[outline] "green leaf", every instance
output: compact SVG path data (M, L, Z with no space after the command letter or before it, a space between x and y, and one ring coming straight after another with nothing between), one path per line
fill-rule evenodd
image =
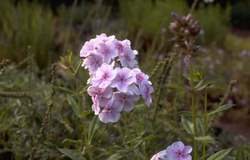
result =
M195 139L198 141L200 141L204 143L208 143L213 144L218 143L210 136L203 136L199 137L195 137Z
M244 154L243 147L240 145L242 144L240 144L237 150L236 156L236 160L244 160Z
M199 136L204 136L205 134L204 128L204 124L201 118L196 118L196 122L197 134Z
M217 82L219 81L217 79L209 78L205 78L201 80L194 88L196 91L200 91L204 89L212 84L216 83Z
M90 146L93 137L95 133L96 133L100 126L100 122L98 118L98 116L94 116L92 120L91 121L90 126L89 124L88 137L88 142Z
M80 91L80 96L83 92L87 91L87 89L92 85L90 84L86 86Z
M71 97L71 96L67 94L67 97L69 105L70 105L78 118L81 118L80 109L79 105L78 104L75 99Z
M218 85L213 85L206 87L209 88L213 88L220 89L220 90L228 92L229 90L228 89Z
M246 150L250 155L250 147L244 147L245 152Z
M156 137L155 136L155 135L152 134L144 138L145 141L148 141Z
M180 85L174 84L168 84L164 86L171 88L179 89L187 91L189 91L191 90L186 87Z
M61 89L61 90L69 92L73 94L77 94L77 93L65 87L63 87L53 86L53 87Z
M177 115L187 117L192 117L192 112L188 111L181 111L176 113L173 115ZM196 117L202 118L204 116L198 115L196 113Z
M70 52L70 54L68 58L69 62L70 64L71 62L72 56L72 52Z
M188 74L183 74L183 75L187 80L192 81L190 79L190 75ZM198 82L200 80L196 79L193 75L193 78L194 82Z
M207 114L207 116L211 116L212 115L220 112L225 111L233 107L234 106L236 105L234 104L226 104L222 106L221 106L215 110Z
M225 149L218 152L209 157L207 160L221 160L227 156L232 149L233 148L228 148L230 149Z
M86 158L84 158L82 154L78 153L74 150L67 149L61 148L57 148L61 153L70 158L73 160L86 160Z
M187 120L187 118L186 120L184 116L181 116L181 120L184 128L189 134L193 135L193 123Z
M226 156L223 160L235 160L235 157L230 156Z
M76 144L77 143L83 144L82 143L84 142L82 140L78 140L68 139L64 139L62 143L66 143L67 142Z
M88 111L84 111L81 113L81 117L88 115L93 111L89 110L86 110Z
M122 150L120 150L115 154L111 155L107 160L119 160L126 156L127 155L131 152L132 152L132 150L128 148Z
M76 74L78 70L81 65L83 60L81 59L75 64L74 69L74 73Z

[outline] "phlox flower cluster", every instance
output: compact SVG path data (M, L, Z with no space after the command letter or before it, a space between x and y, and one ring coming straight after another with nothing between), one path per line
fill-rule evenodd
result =
M82 66L88 69L90 77L87 83L92 85L87 89L88 93L92 98L93 104L92 109L102 122L106 123L113 122L117 122L120 118L120 113L122 110L127 111L131 111L134 107L134 102L138 101L141 96L147 103L148 108L152 102L151 94L154 90L150 81L148 80L149 76L142 72L138 67L138 63L135 59L135 55L139 53L135 50L131 50L130 41L126 40L120 41L115 38L115 36L106 36L106 34L96 35L96 38L86 42L82 47L80 52L80 56L83 60Z
M192 151L192 147L190 146L184 146L184 144L180 141L176 142L175 142L170 146L169 146L164 150L159 152L153 156L150 160L192 160L192 158L190 154Z

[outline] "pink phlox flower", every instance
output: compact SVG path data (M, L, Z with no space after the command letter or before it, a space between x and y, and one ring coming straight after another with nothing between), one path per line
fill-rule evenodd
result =
M125 46L122 53L120 53L119 58L123 67L128 67L132 68L139 63L135 60L135 56L132 50L127 46Z
M82 66L84 66L86 70L88 67L89 71L89 72L94 73L95 73L98 68L103 64L103 60L102 56L101 56L97 54L92 54L90 55L86 58L83 60Z
M143 81L147 81L149 78L149 76L142 72L137 72L135 78L136 76L136 85L137 83L140 87Z
M115 38L115 36L114 35L107 37L108 36L104 33L100 34L102 35L96 35L96 41L100 42L104 42L104 43L108 42L112 42Z
M80 49L80 57L86 57L90 55L91 53L95 52L95 42L97 42L93 39L92 39L89 41L85 42L84 46L83 44L81 51Z
M110 100L100 114L99 113L99 118L103 123L116 122L120 119L120 112L122 111L122 107L119 104L119 102L111 100Z
M102 56L104 60L104 62L109 64L112 61L110 60L118 56L118 52L116 48L115 49L114 44L108 44L102 43L98 43L97 47L96 52Z
M99 88L94 86L90 86L87 91L90 96L95 97L96 97L96 100L98 100L99 104L104 107L110 99L113 93L112 87L111 89L110 87L104 88Z
M128 91L132 92L136 95L141 95L141 90L134 84L136 83L132 83L132 84L128 86Z
M149 84L152 82L148 81L144 80L143 82L142 80L141 86L142 98L146 100L147 100L147 105L149 108L150 104L151 102L152 104L152 99L151 94L154 90L152 86Z
M134 82L135 82L135 76L134 78L133 73L130 69L126 68L119 69L121 68L119 68L114 69L117 70L117 74L113 81L112 82L111 87L115 87L121 92L127 92L128 88L128 86Z
M112 69L114 68L110 65L104 63L100 68L99 67L97 71L96 72L95 77L93 77L91 81L93 86L97 86L101 88L105 88L109 86L114 78L116 77L117 71Z
M93 96L92 99L93 102L92 109L95 113L95 115L98 115L99 114L101 109L100 108L99 103L97 99L97 96Z
M166 154L169 159L170 160L192 160L192 158L190 154L192 151L192 147L190 146L184 146L184 144L180 141L176 142L175 142L170 146L168 146L166 150Z
M123 48L124 48L123 44L121 43L122 42L115 39L113 42L115 46L115 47L118 51L118 55L123 52Z
M135 95L131 92L114 92L113 96L113 100L117 101L118 103L119 101L119 105L122 106L124 111L131 111L134 107L134 103L132 103L139 100L139 96L137 95Z
M131 44L130 41L126 39L122 41L118 41L116 38L113 42L114 43L117 50L118 50L118 51L119 56L123 51L124 47L129 47L129 49Z
M169 160L166 155L166 151L164 150L162 151L161 151L154 155L150 160Z
M92 74L90 71L89 73L90 77L87 81L87 84L91 84L91 81L95 74Z

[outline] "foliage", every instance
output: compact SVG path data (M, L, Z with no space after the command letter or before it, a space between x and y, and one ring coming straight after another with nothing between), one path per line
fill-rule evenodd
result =
M35 56L36 62L41 69L51 63L51 59L54 59L53 52L53 47L55 31L55 25L56 21L52 14L51 10L47 7L46 9L37 3L29 3L25 1L18 2L16 7L11 1L2 0L4 1L0 1L0 42L1 40L0 49L1 54L0 57L1 59L6 58L10 59L11 61L20 62L28 55L24 54L27 52L26 47L30 44L33 48L33 52Z
M230 20L231 6L227 5L225 9L221 8L220 4L215 5L211 4L205 7L206 6L202 3L199 7L195 12L194 14L196 19L199 21L202 30L201 34L205 34L200 36L198 40L198 44L202 44L204 46L214 41L219 47L226 45L225 41L228 33L229 32L228 25Z

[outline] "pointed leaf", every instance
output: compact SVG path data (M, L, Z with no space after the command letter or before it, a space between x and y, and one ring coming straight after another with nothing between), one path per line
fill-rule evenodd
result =
M131 152L132 152L132 150L128 148L121 150L117 152L117 153L110 156L107 160L120 160L121 159L127 155Z
M196 122L197 134L199 136L204 136L205 135L204 124L201 118L196 118Z
M189 134L193 135L193 123L192 123L186 119L185 120L184 116L181 116L181 120L184 128Z
M192 112L188 111L180 111L176 113L173 115L177 115L187 117L192 117L192 115L193 117ZM196 113L196 117L202 118L204 116L198 115Z
M208 143L213 144L218 143L210 136L204 136L200 137L196 137L194 138L198 141L200 141L204 143Z
M245 152L246 150L250 155L250 147L244 147Z
M152 134L144 138L145 141L148 141L156 137L155 136L155 135Z
M183 74L183 75L186 79L190 81L190 75L188 74ZM193 75L193 78L194 82L198 82L200 80L196 79Z
M221 106L215 110L207 114L207 116L211 116L212 115L220 112L225 111L233 107L234 106L236 105L234 104L226 104L222 106Z
M194 89L197 91L200 91L204 89L212 84L216 83L217 82L219 81L217 79L209 78L205 78L203 79L196 85Z
M64 139L62 143L66 143L67 142L76 144L77 143L83 144L82 143L84 142L82 140L78 140L68 139Z
M75 99L71 97L71 96L67 94L67 97L69 105L70 105L78 118L81 118L80 112L80 108L78 104Z
M61 89L61 90L69 92L73 94L77 94L77 93L65 87L63 87L53 86L53 87Z
M230 149L225 149L218 152L209 157L207 160L221 160L227 156L232 149L233 148L228 148Z
M244 160L244 154L243 147L240 145L242 144L240 144L237 150L236 156L236 160Z
M74 69L74 73L76 74L78 70L81 65L83 60L81 59L75 64Z
M164 85L170 88L181 89L186 91L186 90L190 91L191 90L186 87L180 85L174 84L166 84L168 85Z
M87 91L87 89L92 85L89 84L83 88L80 92L80 96L83 92Z
M206 88L214 88L219 89L223 91L228 92L229 90L228 89L218 85L211 85Z
M230 156L226 156L223 160L235 160L235 157Z
M71 62L72 56L72 52L70 52L70 54L68 58L69 62L70 64Z
M81 117L88 115L93 111L89 110L86 110L88 111L84 111L81 113Z
M82 154L78 153L74 150L67 149L61 148L57 148L61 153L70 158L73 160L86 160L86 158L84 158Z
M92 120L91 121L90 126L89 124L88 137L88 142L90 146L93 137L95 133L96 133L100 126L100 122L98 116L94 116Z

